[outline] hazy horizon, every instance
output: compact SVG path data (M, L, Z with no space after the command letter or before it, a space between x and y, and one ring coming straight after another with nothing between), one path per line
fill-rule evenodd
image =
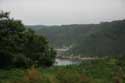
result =
M26 25L53 25L78 24L96 24L101 22L117 20L121 20L125 19L125 0L0 0L0 10L8 11L12 14L9 14L16 19L20 19Z

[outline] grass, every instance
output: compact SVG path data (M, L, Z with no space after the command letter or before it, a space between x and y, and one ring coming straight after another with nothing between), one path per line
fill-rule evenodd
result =
M45 68L41 67L40 68L36 68L33 66L29 69L18 69L14 68L9 70L0 70L0 83L125 83L125 66L124 64L120 65L116 64L119 63L114 59L109 59L107 60L103 60L87 61L80 63L82 64L76 65L58 66L54 66L49 68Z

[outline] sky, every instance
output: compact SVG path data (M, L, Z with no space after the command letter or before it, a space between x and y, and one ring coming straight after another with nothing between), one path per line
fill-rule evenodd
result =
M120 20L125 19L125 0L0 0L0 10L8 11L10 12L10 16L16 19L18 19L22 20L24 24L29 25L53 25L70 24L86 24L97 23L107 21Z

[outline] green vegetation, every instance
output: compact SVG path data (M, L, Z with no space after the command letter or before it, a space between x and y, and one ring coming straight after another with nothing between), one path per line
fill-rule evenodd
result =
M125 20L120 21L106 22L98 24L84 25L73 25L51 26L49 27L45 26L41 26L47 28L41 28L36 30L37 34L32 30L25 27L21 22L22 21L12 19L9 17L9 13L1 12L0 15L0 83L125 83L125 56L123 56L125 53L124 49L125 47L125 43L124 45L125 40L124 35L125 37ZM53 48L52 49L48 43L48 41L43 35L42 37L41 32L46 36L47 36L52 43L50 44L56 47L60 47L73 45L72 46L72 48L67 52L70 54L72 53L76 55L93 56L100 56L102 57L115 55L112 57L107 57L96 60L92 60L84 61L79 64L62 66L52 66L55 60L56 54L56 53Z
M65 46L69 47L68 46L72 45L72 48L65 54L69 55L74 54L74 55L89 56L97 56L101 57L108 56L118 56L125 55L125 50L124 52L125 46L125 27L125 20L116 20L118 21L107 22L103 22L99 24L92 24L70 25L52 26L29 26L37 32L37 34L41 35L41 34L46 36L54 47L57 48L63 48Z
M56 52L48 45L48 42L45 37L36 35L31 29L26 29L24 25L20 22L22 21L12 19L9 17L9 13L4 13L3 10L0 14L0 68L11 67L28 67L32 65L33 64L41 65L46 66L51 66L53 63L55 59Z
M110 59L99 60L91 61L85 61L80 64L75 65L59 66L55 66L47 68L42 67L38 68L35 68L34 65L30 68L32 69L18 69L4 70L0 70L0 83L125 83L125 65L122 61L124 60L125 62L125 58L115 59L117 58L112 58Z

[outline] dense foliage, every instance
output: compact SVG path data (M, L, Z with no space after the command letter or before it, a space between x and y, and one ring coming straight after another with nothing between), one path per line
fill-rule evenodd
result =
M36 35L31 29L26 29L24 25L20 22L22 21L12 19L9 17L9 13L7 13L1 12L0 15L0 67L16 66L17 67L27 67L32 65L33 64L41 65L46 66L51 66L54 61L56 53L48 44L48 42L45 37Z
M30 67L32 68L27 70L23 69L18 69L4 70L0 70L0 83L125 83L125 64L121 61L125 61L125 60L124 56L123 58L118 58L120 59L113 58L101 60L89 61L84 61L80 64L75 65L57 66L50 67L45 69L43 67L39 68L35 68L34 66Z
M58 48L62 48L66 46L67 47L72 46L72 48L68 51L68 55L74 54L72 55L90 56L101 56L99 57L106 56L113 56L117 55L117 56L125 54L125 35L125 20L119 20L117 21L107 22L103 22L99 24L88 24L74 25L70 25L52 26L28 26L35 29L38 34L42 34L48 37L49 41L51 41L52 45L53 45Z

